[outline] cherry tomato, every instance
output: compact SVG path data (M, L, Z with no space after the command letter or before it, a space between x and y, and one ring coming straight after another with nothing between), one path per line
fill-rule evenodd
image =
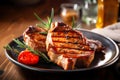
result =
M29 65L33 65L38 63L39 61L39 56L30 52L31 51L25 50L23 52L22 50L18 56L18 62Z

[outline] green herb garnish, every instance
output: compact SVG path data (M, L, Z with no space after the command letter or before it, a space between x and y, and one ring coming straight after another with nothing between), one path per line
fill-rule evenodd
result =
M39 27L44 28L46 28L48 31L50 27L53 20L54 14L54 9L52 7L51 16L47 18L47 22L43 21L35 12L34 14L36 17L41 23L42 24L35 24Z
M19 54L19 51L17 49L13 48L9 45L8 45L4 47L6 50L9 50L14 52L18 54Z
M47 35L47 32L40 32L40 34Z
M32 49L30 46L26 45L24 41L22 43L20 40L16 39L12 40L19 45L18 46L18 47L26 49L35 54L42 57L46 62L50 62L50 61L47 56L43 53L39 51ZM4 47L6 49L14 52L18 54L21 52L16 49L9 46L11 45L8 45Z
M73 16L72 19L72 28L75 28L76 26L75 22L75 18Z
M47 56L43 53L39 51L32 49L30 46L26 45L24 41L22 42L17 39L12 40L19 45L18 46L18 47L27 49L31 52L42 57L46 62L50 62L50 61Z

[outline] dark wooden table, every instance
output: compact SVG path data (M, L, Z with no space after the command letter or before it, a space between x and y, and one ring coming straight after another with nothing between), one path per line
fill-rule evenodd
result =
M35 5L27 6L18 6L14 4L10 3L10 4L8 3L3 5L2 3L0 6L0 71L3 71L1 72L0 73L0 80L49 80L47 79L52 80L70 79L79 80L86 80L90 79L95 80L117 80L118 76L115 71L114 69L114 65L113 65L109 67L95 70L84 72L65 73L64 74L56 73L41 73L25 70L27 69L22 69L15 65L7 59L4 53L4 51L3 46L7 45L11 40L15 38L20 36L27 27L31 25L34 25L39 22L38 21L33 14L35 11L41 18L45 19L49 14L50 16L51 8L54 8L56 17L57 16L59 16L60 8L60 4L67 2L71 2L73 0L65 0L67 1L59 0L45 0L40 3Z

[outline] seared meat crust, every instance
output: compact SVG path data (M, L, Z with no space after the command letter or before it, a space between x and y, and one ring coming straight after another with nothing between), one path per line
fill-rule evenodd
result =
M41 32L45 32L45 30L41 28L31 26L29 27L25 30L23 34L23 38L26 44L28 45L34 49L39 51L42 52L46 53L46 44L45 46L46 36L48 35L41 34Z
M77 67L89 67L94 58L95 50L96 49L91 48L91 46L87 43L89 43L87 39L80 31L76 31L72 29L67 25L63 23L59 23L55 22L57 23L52 23L50 30L48 32L46 42L46 48L48 52L48 55L51 60L52 61L63 68L65 70L71 70L76 68Z

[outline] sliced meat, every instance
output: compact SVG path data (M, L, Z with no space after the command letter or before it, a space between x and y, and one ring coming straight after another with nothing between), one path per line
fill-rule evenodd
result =
M23 38L26 44L33 48L34 50L38 50L38 51L46 53L47 52L46 49L45 40L46 42L46 37L47 35L41 33L46 32L44 29L36 27L31 26L29 27L25 30L23 34Z
M46 42L46 48L48 52L48 55L51 60L51 61L55 63L61 67L65 70L70 70L80 67L89 67L92 62L94 58L96 48L91 47L92 45L92 41L90 46L90 43L89 45L90 40L88 41L86 37L79 31L74 30L72 29L67 25L63 23L62 23L54 22L56 23L52 23L50 30L48 32Z

